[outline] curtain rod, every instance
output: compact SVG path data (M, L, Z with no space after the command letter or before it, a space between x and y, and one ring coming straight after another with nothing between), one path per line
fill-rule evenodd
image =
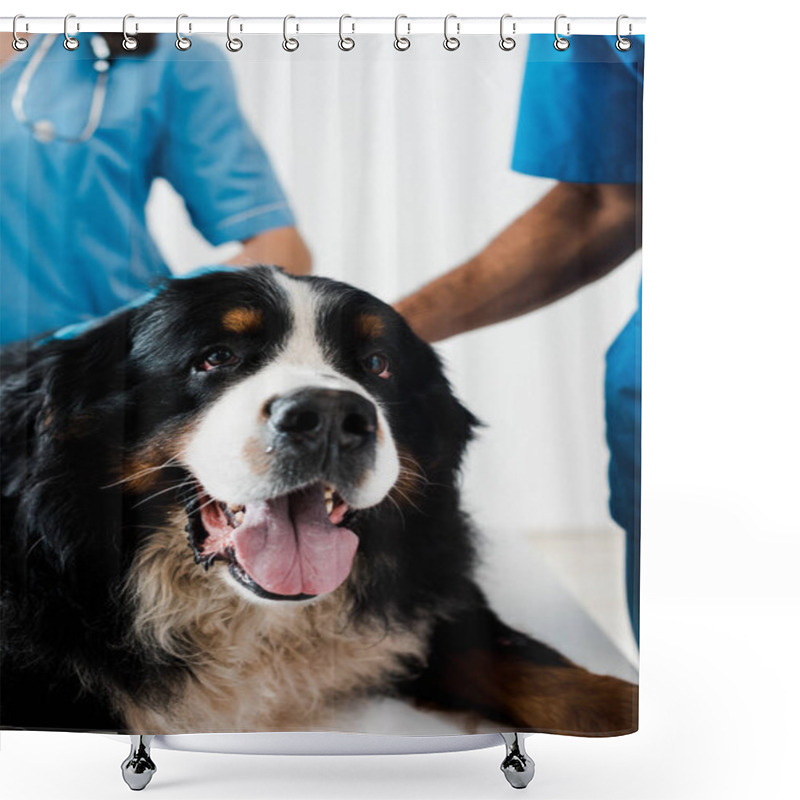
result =
M614 35L617 30L617 18L560 16L559 31L561 35L599 34ZM395 17L360 17L347 15L341 25L345 34L395 34ZM339 17L312 17L298 16L288 19L288 31L296 35L315 34L338 34L340 30ZM500 17L454 17L450 19L448 30L457 35L500 34ZM243 17L233 19L231 30L238 34L284 34L284 17ZM554 17L510 17L505 19L504 32L508 35L520 35L536 33L554 33ZM76 15L69 17L69 34L85 32L122 32L122 17L84 17ZM202 17L182 15L180 26L182 35L218 33L226 34L228 23L228 17ZM444 17L403 17L397 22L401 35L430 34L444 34ZM176 17L140 17L130 16L126 27L129 35L140 33L176 32ZM65 17L50 17L20 16L17 22L17 33L64 33ZM622 20L620 32L623 36L644 34L646 18L642 17L629 17ZM14 17L0 17L0 31L12 31Z

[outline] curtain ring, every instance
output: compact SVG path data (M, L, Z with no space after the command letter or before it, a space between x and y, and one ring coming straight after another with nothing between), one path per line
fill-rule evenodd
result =
M176 19L176 36L175 47L181 51L186 51L191 47L192 43L190 39L181 35L180 28L180 24L181 20L187 18L188 14L179 14ZM189 29L191 32L191 23Z
M617 18L616 29L616 37L617 35L616 47L619 51L624 52L630 49L632 45L630 39L623 38L620 33L620 24L622 19L629 19L628 15L621 15ZM627 27L629 28L628 35L631 35L632 31L632 25L630 22Z
M17 34L17 21L20 19L25 19L24 15L19 14L13 17L12 30L13 37L12 46L16 51L21 52L25 50L29 45L29 41Z
M500 20L500 38L499 47L506 52L513 50L516 45L516 40L511 36L505 36L504 29L505 20L513 18L511 14L503 14ZM516 24L512 22L512 34L516 34Z
M339 18L339 40L338 45L341 50L346 52L353 50L355 46L355 40L351 37L344 37L343 32L343 23L345 19L352 19L351 15L345 14ZM352 32L353 34L355 31L355 24L351 22Z
M130 14L126 14L123 18L122 27L122 47L127 51L132 51L137 49L139 43L137 39L128 35L127 30L127 21L130 19L135 19L134 15ZM135 28L138 32L138 23Z
M410 23L406 22L407 30L407 36L403 37L399 36L399 21L402 19L408 19L406 15L402 14L395 17L394 34L395 38L394 45L395 49L399 51L405 51L409 49L411 45L411 42L409 37L410 33Z
M458 18L455 14L448 14L444 20L444 38L443 45L445 49L451 52L457 50L460 46L460 42L458 35L460 32L460 22L456 21L456 36L449 36L448 30L449 24L449 20Z
M290 52L296 51L299 47L299 42L297 38L292 38L288 37L288 21L291 19L296 19L296 17L292 15L288 15L284 17L283 28L283 39L282 46L285 51ZM297 26L296 30L299 30L299 26Z
M559 51L564 51L568 49L570 45L569 39L559 36L558 25L560 19L566 19L568 15L560 14L555 17L554 28L555 41L554 42L554 48ZM569 36L571 32L571 26L570 22L567 22L567 36Z
M69 20L76 18L76 14L67 14L64 19L64 38L63 45L66 50L73 51L78 48L80 43L78 39L69 35L68 28Z
M227 35L226 48L231 52L239 52L243 47L243 43L241 39L231 37L231 21L240 18L236 15L232 15L228 17L227 24ZM240 24L240 31L242 30L242 26Z

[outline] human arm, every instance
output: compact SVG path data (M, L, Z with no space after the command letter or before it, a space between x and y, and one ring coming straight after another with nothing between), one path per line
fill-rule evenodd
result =
M394 305L420 337L431 342L515 317L546 305L605 275L641 246L640 184L592 184L563 182L558 184L537 203L507 227L476 256L424 286Z
M264 231L244 240L242 250L227 262L231 266L248 266L260 264L269 264L281 266L288 272L297 275L310 275L312 263L311 254L297 229L291 225Z

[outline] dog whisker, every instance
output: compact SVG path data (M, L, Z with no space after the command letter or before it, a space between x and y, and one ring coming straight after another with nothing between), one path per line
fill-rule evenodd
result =
M398 513L400 517L403 529L405 529L405 516L400 506L394 498L390 494L385 497L393 504Z
M421 509L414 503L408 495L395 485L392 490L392 492L396 492L398 494L411 506L419 513L422 513ZM389 497L395 502L393 498Z
M196 501L190 501L186 508L187 514L188 515L199 513L204 508L216 502L215 498L210 498L195 508L190 508L192 502L198 502Z
M173 456L161 465L149 467L143 469L118 481L99 487L102 489L108 489L137 479L146 475L166 468L178 464L177 456Z
M424 487L416 485L416 481L425 486L432 485L428 479L421 473L401 467L398 477L416 479L411 481L411 483L406 488L413 486L414 491L422 492Z
M196 484L195 478L188 480L184 480L178 483L144 498L132 506L132 508L136 508L145 503L161 495Z

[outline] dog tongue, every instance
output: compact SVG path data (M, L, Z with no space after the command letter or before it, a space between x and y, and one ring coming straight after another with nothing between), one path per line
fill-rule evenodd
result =
M233 536L236 558L240 565L257 584L270 593L290 596L302 594L317 595L333 591L348 578L358 543L358 537L350 530L333 525L328 518L322 485L316 484L309 487L263 503L248 504L242 524L234 531Z

